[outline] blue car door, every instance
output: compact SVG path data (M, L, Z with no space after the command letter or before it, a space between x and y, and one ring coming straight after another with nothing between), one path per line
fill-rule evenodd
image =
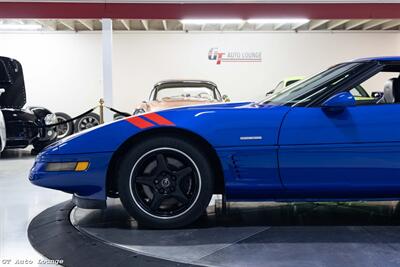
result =
M400 104L383 104L379 105L371 105L347 107L341 113L330 113L319 107L293 107L288 113L282 124L279 140L279 156L280 175L287 192L294 197L324 198L391 197L400 195Z

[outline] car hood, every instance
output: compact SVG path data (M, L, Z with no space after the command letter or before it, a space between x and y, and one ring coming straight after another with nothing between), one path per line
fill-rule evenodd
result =
M192 110L197 108L198 109L200 110L205 109L212 109L217 108L215 109L233 108L237 107L237 108L241 107L245 108L250 105L255 105L255 103L253 102L225 102L221 103L218 103L202 105L190 106L178 108L181 109L188 109Z
M19 109L23 107L26 103L26 96L24 80L23 72L21 64L17 60L5 57L0 57L0 89L4 89L6 91L0 95L0 108L15 108Z
M242 103L227 103L193 106L189 106L141 114L105 124L88 130L83 133L66 138L50 147L43 153L47 154L76 154L99 153L112 153L118 149L122 144L130 140L134 136L143 132L155 130L158 128L174 128L181 131L191 132L205 139L214 147L251 146L269 146L277 144L279 130L283 117L290 108L285 106L261 105L246 102Z

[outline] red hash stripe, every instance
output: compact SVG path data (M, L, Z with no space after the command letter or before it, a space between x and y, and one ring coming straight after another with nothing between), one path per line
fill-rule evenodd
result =
M163 117L156 113L150 113L148 114L144 114L143 116L148 119L160 125L168 125L172 126L175 125L174 123Z
M131 117L126 120L131 123L137 127L142 129L150 127L155 126L154 124L143 119L139 117Z

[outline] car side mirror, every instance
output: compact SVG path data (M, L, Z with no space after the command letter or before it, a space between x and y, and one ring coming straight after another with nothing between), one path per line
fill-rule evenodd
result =
M230 102L230 100L228 96L229 95L223 95L222 98L223 101L226 102Z
M5 91L5 89L1 89L0 87L0 97Z
M351 93L347 92L342 92L337 94L336 94L328 99L322 104L322 108L328 111L334 111L332 112L338 111L342 111L347 107L351 107L356 105L356 101L354 97Z

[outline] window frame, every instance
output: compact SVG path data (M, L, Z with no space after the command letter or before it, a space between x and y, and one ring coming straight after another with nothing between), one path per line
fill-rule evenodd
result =
M323 94L319 97L304 107L322 107L322 104L328 99L334 95L343 92L348 91L364 82L375 75L383 70L385 65L380 62L376 61L366 61L365 64L367 68L366 70L359 73L355 75L352 79L347 81L344 83L340 83L340 82L336 85L332 87L332 89Z
M315 106L321 107L322 103L332 96L338 93L348 91L355 87L359 85L381 72L386 73L395 73L399 74L400 79L400 61L381 61L375 60L377 61L368 61L365 63L372 62L377 63L365 72L360 73L360 75L356 77L356 79L348 81L348 83L344 84L342 88L338 88L325 97L321 99L312 106L317 107ZM367 102L363 103L357 103L356 107L357 106L371 106L371 102ZM372 106L377 106L388 104L400 104L400 103L376 103Z

